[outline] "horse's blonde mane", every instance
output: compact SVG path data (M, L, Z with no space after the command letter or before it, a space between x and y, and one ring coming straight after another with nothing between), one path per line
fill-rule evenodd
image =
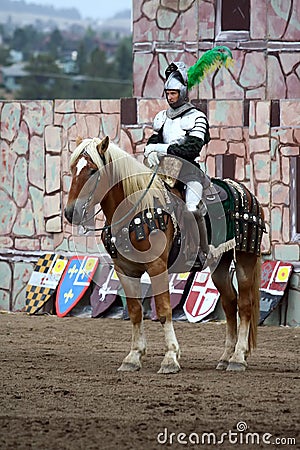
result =
M114 180L122 181L125 198L132 196L132 202L136 203L146 191L148 187L153 174L152 170L147 167L125 151L112 142L110 142L105 154L106 161L112 163ZM98 137L91 139L85 139L77 146L72 154L70 161L71 166L75 163L84 150L87 153L100 171L104 168L104 164L99 154L97 147L102 141ZM162 182L158 176L155 176L149 191L145 195L139 208L141 210L154 208L154 198L158 199L160 204L164 205L165 201Z

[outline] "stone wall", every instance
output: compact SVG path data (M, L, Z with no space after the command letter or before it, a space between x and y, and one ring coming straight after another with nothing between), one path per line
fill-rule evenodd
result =
M77 136L90 137L107 135L124 149L142 159L144 145L151 132L152 120L157 111L166 106L163 99L139 99L70 101L0 102L1 135L0 238L0 309L19 310L23 308L25 300L24 291L35 261L39 254L53 251L65 254L99 251L100 241L92 236L79 236L77 228L73 228L64 220L63 211L70 182L69 161ZM234 178L245 183L257 196L263 205L268 225L268 234L263 237L263 252L267 257L295 262L299 261L299 244L292 234L291 169L293 157L299 156L300 134L300 102L295 100L280 100L278 107L280 112L278 126L270 127L271 101L251 100L246 114L241 100L209 100L207 104L207 112L211 126L211 141L201 154L201 165L210 176L222 176L220 158L224 155L235 155Z
M232 49L235 64L229 71L222 69L211 75L191 92L190 99L206 112L211 126L211 141L201 154L201 165L210 176L224 176L229 162L231 176L245 183L258 197L264 208L268 230L263 240L263 253L268 258L292 261L295 266L299 265L299 236L295 227L295 215L298 207L295 183L296 160L299 156L300 136L300 68L299 64L300 44L299 9L292 0L251 0L249 33L242 37L220 32L219 20L221 0L133 0L133 98L117 100L59 100L16 102L0 102L0 160L1 174L0 197L0 310L21 310L25 303L25 288L39 254L53 251L68 254L76 252L95 252L102 248L98 238L82 236L64 220L63 211L70 182L68 163L77 136L90 137L107 135L124 149L141 159L145 143L150 135L152 121L156 113L167 106L163 97L164 72L168 63L179 58L190 67L205 50L224 43ZM293 280L293 292L299 292L300 281ZM96 225L101 224L101 216Z
M264 237L263 245L265 252L270 252L272 258L293 261L296 270L300 270L299 257L299 231L295 226L299 204L299 188L296 196L295 178L300 177L299 152L299 120L300 78L300 13L299 2L291 0L250 0L248 10L241 13L249 16L249 26L248 31L222 30L223 4L225 17L234 13L238 17L237 11L231 11L229 0L133 0L133 51L134 95L138 97L159 98L163 96L164 72L170 62L178 60L184 61L188 67L192 66L205 51L217 45L226 45L231 49L235 63L228 71L222 69L208 76L199 86L192 89L190 95L208 115L213 139L201 158L209 173L222 176L222 165L226 159L235 158L235 168L229 172L237 179L245 182L256 194L264 206L266 217L270 225L269 235ZM295 274L292 281L294 295L288 300L294 309L294 324L299 322L300 278ZM236 19L230 21L237 25Z
M297 1L289 0L250 0L250 23L249 32L222 32L220 20L222 0L133 0L133 48L134 96L155 98L163 96L164 72L169 63L181 59L189 67L194 64L204 51L218 45L225 45L232 49L235 65L228 72L220 71L209 76L196 88L192 92L192 98L209 99L284 99L300 97L299 68L300 34L300 9Z

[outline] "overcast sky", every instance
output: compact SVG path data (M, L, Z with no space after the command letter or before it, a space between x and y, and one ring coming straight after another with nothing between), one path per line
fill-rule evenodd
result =
M44 5L51 5L56 8L64 8L75 7L80 13L83 18L95 18L99 19L111 17L116 13L123 10L128 9L132 9L132 0L26 0L26 3L32 3Z

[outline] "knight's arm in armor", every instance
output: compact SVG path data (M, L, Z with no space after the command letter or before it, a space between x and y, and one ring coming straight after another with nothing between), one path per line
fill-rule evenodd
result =
M150 137L145 148L144 155L151 167L159 163L159 158L164 155L169 155L181 158L192 163L200 154L202 147L209 142L209 128L207 119L205 115L199 111L192 108L182 115L177 117L174 121L167 118L165 110L157 114L154 120L154 130L157 132ZM174 133L165 137L165 126ZM178 119L180 122L180 128L178 126Z
M155 134L151 135L147 142L147 145L152 144L164 143L163 142L162 130L161 130L157 133L153 133Z
M182 127L186 132L186 136L184 142L177 144L175 143L170 145L168 149L168 154L176 156L186 160L192 162L199 156L203 146L208 143L210 139L209 134L209 128L207 119L203 113L194 113L193 111L192 116L197 118L190 120L191 114L189 113L183 116L182 123ZM191 122L193 123L192 128L190 125Z
M179 157L188 161L193 162L199 155L202 148L204 144L203 140L197 137L193 136L187 136L185 142L181 144L172 144L168 146L167 154Z
M201 150L204 145L204 141L198 137L192 136L187 136L184 143L176 144L164 144L162 140L158 134L153 134L149 139L146 146L145 151L145 157L149 157L152 152L156 152L161 155L166 154L179 157L188 161L192 163L199 155Z
M163 143L163 138L162 131L161 129L158 133L154 134L149 138L146 146L144 152L144 156L147 160L148 165L151 167L155 166L160 163L159 162L159 155L163 155L167 154L168 144Z

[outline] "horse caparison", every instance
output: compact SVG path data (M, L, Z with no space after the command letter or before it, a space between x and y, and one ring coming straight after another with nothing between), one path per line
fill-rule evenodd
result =
M87 214L95 204L100 203L107 225L112 230L116 222L119 228L126 227L132 218L122 221L129 209L144 194L139 206L140 210L153 208L153 204L158 200L162 205L165 200L164 185L158 176L153 176L153 172L133 157L106 138L79 139L70 161L72 180L64 215L71 224L79 225L86 220ZM150 276L157 314L164 331L166 351L158 373L175 373L179 371L180 350L173 326L168 280L168 257L174 237L174 222L167 219L164 231L158 229L150 233L148 227L143 226L144 239L138 239L136 233L129 230L130 251L126 253L117 251L113 260L115 269L125 292L129 316L132 324L132 340L130 352L124 359L118 371L135 371L141 368L142 357L146 354L146 340L143 324L143 314L140 296L140 279L145 271ZM225 349L218 362L216 368L220 370L243 371L247 365L246 358L256 345L260 295L261 258L257 253L232 249L222 254L217 266L212 273L212 279L219 292L227 323L226 330ZM235 263L238 293L233 285L230 268L233 259ZM149 190L151 176L153 181ZM238 325L237 312L240 318Z

